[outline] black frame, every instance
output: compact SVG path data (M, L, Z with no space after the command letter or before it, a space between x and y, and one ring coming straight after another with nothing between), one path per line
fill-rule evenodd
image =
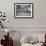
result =
M14 18L33 18L33 3L14 3ZM15 11L15 5L17 4L32 4L32 17L16 17L15 14L16 14Z

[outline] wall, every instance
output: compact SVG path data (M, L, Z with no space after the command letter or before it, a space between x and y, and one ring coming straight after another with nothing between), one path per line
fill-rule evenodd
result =
M36 1L32 0L31 1L29 0L23 0L25 1L21 0L8 0L8 11L6 11L7 13L7 15L10 21L9 22L10 24L9 25L7 24L8 27L46 27L46 20L45 22L46 16L46 9L45 11L46 8L45 3L46 1L44 0L45 1L41 0L34 0ZM19 1L20 3L23 2L29 2L35 4L33 6L34 8L33 13L34 11L34 16L33 14L34 18L26 19L18 19L14 18L14 3L18 3Z
M46 20L45 22L46 18L46 8L45 3L46 5L46 0L42 1L44 0L0 0L0 9L5 12L6 12L7 20L8 18L9 24L8 22L4 25L7 27L46 27ZM29 3L33 3L33 14L34 18L26 19L22 18L24 19L18 19L14 18L14 3L23 3L21 2L26 3L26 2Z

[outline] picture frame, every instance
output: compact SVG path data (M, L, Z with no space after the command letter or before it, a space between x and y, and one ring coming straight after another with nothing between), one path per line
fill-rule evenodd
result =
M15 18L19 17L20 19L20 17L23 18L21 17L28 18L26 17L30 18L28 17L32 18L33 16L33 4L31 3L14 3L14 16Z

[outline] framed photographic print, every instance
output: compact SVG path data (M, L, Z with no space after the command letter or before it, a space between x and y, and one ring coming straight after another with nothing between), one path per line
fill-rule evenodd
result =
M32 10L33 12L32 7L32 3L14 3L14 17L32 17Z

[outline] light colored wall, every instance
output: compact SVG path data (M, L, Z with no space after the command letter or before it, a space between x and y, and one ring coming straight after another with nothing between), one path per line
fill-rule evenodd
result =
M46 5L46 0L42 1L44 0L8 0L7 7L6 9L9 9L5 12L7 12L7 18L9 19L9 23L6 24L7 27L46 27L46 20L45 22L46 18L46 8L45 3ZM18 19L14 18L14 3L27 3L25 2L32 3L33 3L33 14L34 18L32 19L33 18L27 19ZM7 1L6 0L6 2L7 2Z
M46 16L46 9L45 11L46 8L45 3L46 1L44 0L45 1L41 0L34 0L36 1L32 0L31 1L29 0L23 0L25 1L21 0L11 0L13 1L9 1L9 13L8 13L10 17L8 18L11 19L11 23L7 26L14 27L46 27L46 20L45 22ZM34 4L34 18L32 19L15 19L14 16L14 1L16 3L21 2L19 3L24 2L29 2Z
M0 0L0 8L1 10L6 12L7 18L9 20L9 24L7 21L7 24L4 25L7 27L46 27L46 7L45 3L46 5L46 0ZM29 3L33 3L33 8L34 16L33 14L34 18L26 19L22 18L24 19L18 19L14 18L14 3L27 3L25 2Z

